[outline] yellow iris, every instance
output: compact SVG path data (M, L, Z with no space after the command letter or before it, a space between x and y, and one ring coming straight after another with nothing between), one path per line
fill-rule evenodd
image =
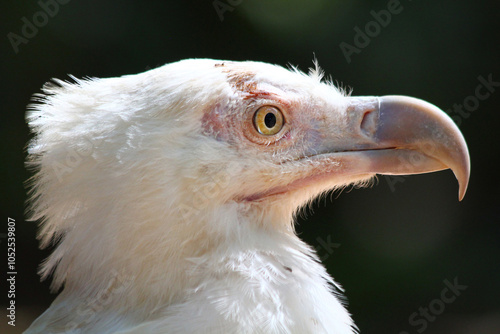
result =
M263 106L258 109L255 113L253 121L256 129L260 134L269 136L277 134L281 130L283 126L284 121L282 112L277 108L273 106Z

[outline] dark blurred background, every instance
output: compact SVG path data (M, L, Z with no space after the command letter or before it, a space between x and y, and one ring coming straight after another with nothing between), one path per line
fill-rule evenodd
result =
M332 276L345 287L350 312L362 333L457 333L461 334L500 333L500 197L498 133L500 90L500 2L481 0L374 1L346 0L281 1L247 0L168 1L26 0L22 1L2 1L0 5L1 45L0 81L2 177L1 208L3 226L0 236L2 254L7 254L5 238L8 216L16 220L17 234L16 328L7 326L4 314L0 324L0 333L19 333L54 300L47 282L41 282L36 274L38 265L50 252L38 249L35 223L23 221L26 193L24 182L29 176L23 164L26 143L30 137L24 119L26 105L43 84L52 77L108 77L136 73L184 58L205 57L229 60L256 60L284 65L293 64L306 71L315 56L327 74L344 87L353 87L353 95L411 95L430 101L450 113L461 129L469 145L472 167L469 189L463 202L457 200L458 186L451 171L408 177L380 177L372 188L348 190L320 200L299 219L298 229L302 238L315 247ZM442 295L445 288L454 284L461 285L450 303L451 290ZM1 293L3 311L7 302L6 289ZM2 255L2 269L6 267L6 256Z

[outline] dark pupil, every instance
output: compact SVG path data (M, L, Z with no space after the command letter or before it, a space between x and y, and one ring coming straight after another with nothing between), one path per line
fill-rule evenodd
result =
M264 120L266 127L271 128L273 128L276 124L276 116L272 113L267 113Z

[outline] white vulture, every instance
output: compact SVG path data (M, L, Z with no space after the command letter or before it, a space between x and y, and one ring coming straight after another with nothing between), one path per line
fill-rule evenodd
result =
M320 194L354 184L365 185L377 174L402 175L452 169L459 182L459 198L463 198L468 182L470 166L467 145L458 128L442 110L422 100L404 96L354 97L322 80L322 73L317 66L307 74L264 63L192 59L172 63L140 74L106 79L74 79L73 84L57 80L45 86L26 116L34 137L28 148L28 166L36 170L32 180L30 219L40 221L41 247L55 244L55 249L39 270L43 278L53 276L52 289L61 293L25 333L357 333L357 329L343 305L342 288L329 276L312 248L300 240L293 229L296 210Z

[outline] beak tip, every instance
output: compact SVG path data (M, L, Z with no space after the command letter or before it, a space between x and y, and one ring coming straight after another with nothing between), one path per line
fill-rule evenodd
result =
M462 201L466 193L468 186L469 177L468 174L466 178L461 180L459 178L459 201Z
M456 175L459 185L459 201L462 201L466 193L468 186L470 174L470 163L468 159L467 158L467 162L465 170L464 169L462 173Z
M465 195L465 190L461 189L459 191L459 201L462 201Z

